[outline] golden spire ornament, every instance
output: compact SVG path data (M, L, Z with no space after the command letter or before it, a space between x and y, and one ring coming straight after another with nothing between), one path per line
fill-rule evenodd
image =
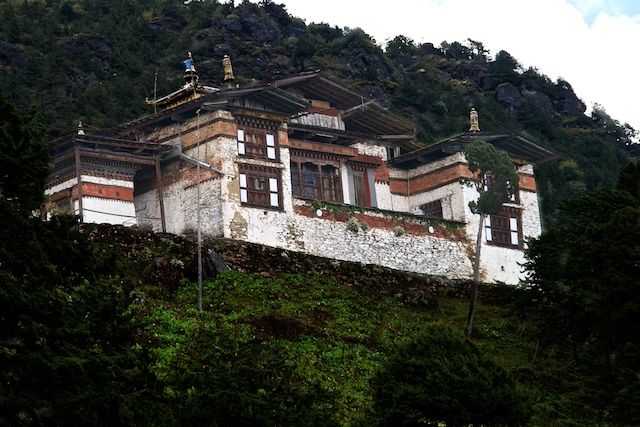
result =
M470 114L470 127L469 132L480 132L479 122L478 113L475 108L472 108Z
M224 82L230 82L234 80L234 76L232 64L229 55L225 55L223 59L224 78Z

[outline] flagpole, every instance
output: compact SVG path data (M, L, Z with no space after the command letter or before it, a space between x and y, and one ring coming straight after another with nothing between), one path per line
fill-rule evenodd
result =
M201 182L200 175L200 134L199 130L200 122L200 109L196 110L197 118L197 124L196 126L197 130L196 134L198 139L197 146L197 186L196 184L197 192L197 245L198 255L197 259L198 265L198 309L201 314L203 310L202 301L203 297L202 282L203 279L202 274L202 245L201 220L200 184Z

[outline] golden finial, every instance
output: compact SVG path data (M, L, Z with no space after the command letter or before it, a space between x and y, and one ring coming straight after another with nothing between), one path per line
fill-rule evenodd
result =
M475 108L472 108L470 114L470 127L469 132L480 132L479 122L478 113Z
M234 80L234 75L231 60L229 56L230 55L225 55L223 59L224 78L224 82L230 82Z

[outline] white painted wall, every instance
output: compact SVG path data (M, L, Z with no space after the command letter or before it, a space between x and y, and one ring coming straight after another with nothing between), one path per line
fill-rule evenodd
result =
M525 260L523 250L497 246L487 243L486 234L483 229L483 239L481 257L481 268L485 278L491 281L497 281L509 284L516 284L525 277L522 265ZM520 200L521 198L523 236L525 241L529 238L538 237L541 232L541 223L537 197L536 193L520 191ZM466 229L469 240L475 243L480 216L472 214L468 206L469 201L477 200L478 194L475 188L464 186Z
M429 173L447 166L457 163L467 163L466 159L463 153L455 153L440 160L425 164L409 170L405 170L390 168L390 176L399 179L404 179L411 178Z
M83 223L105 223L119 225L126 225L128 226L136 224L136 215L134 203L126 201L93 197L83 197ZM79 204L76 199L74 206L76 213L79 213Z
M92 176L86 175L82 175L82 182L98 184L102 185L115 186L133 189L134 185L133 181L127 180L114 179L102 177Z
M77 178L73 178L56 185L46 189L44 193L46 197L57 193L64 190L71 188L77 184Z
M187 229L197 229L197 187L189 182L179 181L164 188L164 201L166 226L167 232L181 234ZM213 236L222 236L221 183L221 179L212 179L201 183L200 189L201 225L203 233ZM135 196L135 214L139 225L149 225L156 231L161 231L161 224L160 207L156 189Z
M236 138L222 137L201 146L201 157L222 170L224 177L206 182L202 186L204 204L203 229L212 234L342 260L376 264L401 270L457 278L471 278L472 271L469 249L473 247L477 230L478 218L469 211L468 203L478 197L474 188L455 183L409 197L391 194L386 183L374 183L376 197L379 208L405 212L412 211L422 204L442 198L445 217L465 222L466 240L458 241L441 238L430 235L419 236L408 234L398 236L391 230L375 228L355 233L348 230L346 223L294 214L294 204L306 203L291 197L290 162L289 148L280 147L281 164L264 163L272 167L278 167L282 173L283 211L247 207L240 204L238 163L247 160L238 159ZM520 264L523 260L523 251L488 245L483 243L482 266L486 280L516 284L522 275ZM185 227L193 226L195 219L194 188L187 189L179 182L165 189L168 231L180 233ZM521 192L523 211L523 228L525 237L541 233L536 193ZM155 190L136 197L135 202L138 220L142 223L148 219L159 230L159 207ZM420 175L465 159L460 153L411 171L391 171L402 178ZM385 147L368 144L355 144L363 154L386 157ZM345 167L341 168L345 203L351 200L348 172ZM196 153L188 152L193 158Z
M346 223L268 210L244 207L238 207L228 213L236 224L240 223L244 224L244 235L231 233L229 237L266 245L335 259L380 265L396 269L453 278L468 278L471 274L471 263L467 256L465 243L436 237L431 235L420 236L410 235L396 236L392 230L376 229L361 230L356 233L347 229Z
M369 141L365 142L362 142L350 145L350 146L358 150L359 155L360 154L371 156L375 156L379 157L386 162L387 158L386 148L384 145L380 145Z
M455 182L426 192L413 195L408 198L411 213L422 215L423 211L419 207L425 204L440 199L442 200L443 215L444 219L459 221L464 222L466 218L465 213L465 202L463 188L463 183Z
M388 183L380 182L375 182L375 188L377 204L378 208L386 210L395 210L393 204L393 200L392 195L390 191L390 187Z

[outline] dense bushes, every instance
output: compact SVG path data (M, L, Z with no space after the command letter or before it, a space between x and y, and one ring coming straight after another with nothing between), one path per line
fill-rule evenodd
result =
M443 424L447 426L486 425L516 426L526 424L529 414L526 400L517 388L514 381L504 369L498 366L488 356L484 355L471 343L463 339L462 335L440 325L426 329L414 340L403 344L393 353L373 382L375 393L375 416L372 422L382 426L438 426Z
M622 175L620 190L585 193L562 205L556 225L530 244L528 266L530 273L522 311L533 320L538 331L541 348L548 352L562 350L572 355L578 374L600 385L582 396L588 407L598 408L598 414L604 421L625 425L640 424L640 414L636 409L640 400L638 373L640 369L640 332L637 321L640 310L640 201L637 197L638 182L637 166L631 164Z

